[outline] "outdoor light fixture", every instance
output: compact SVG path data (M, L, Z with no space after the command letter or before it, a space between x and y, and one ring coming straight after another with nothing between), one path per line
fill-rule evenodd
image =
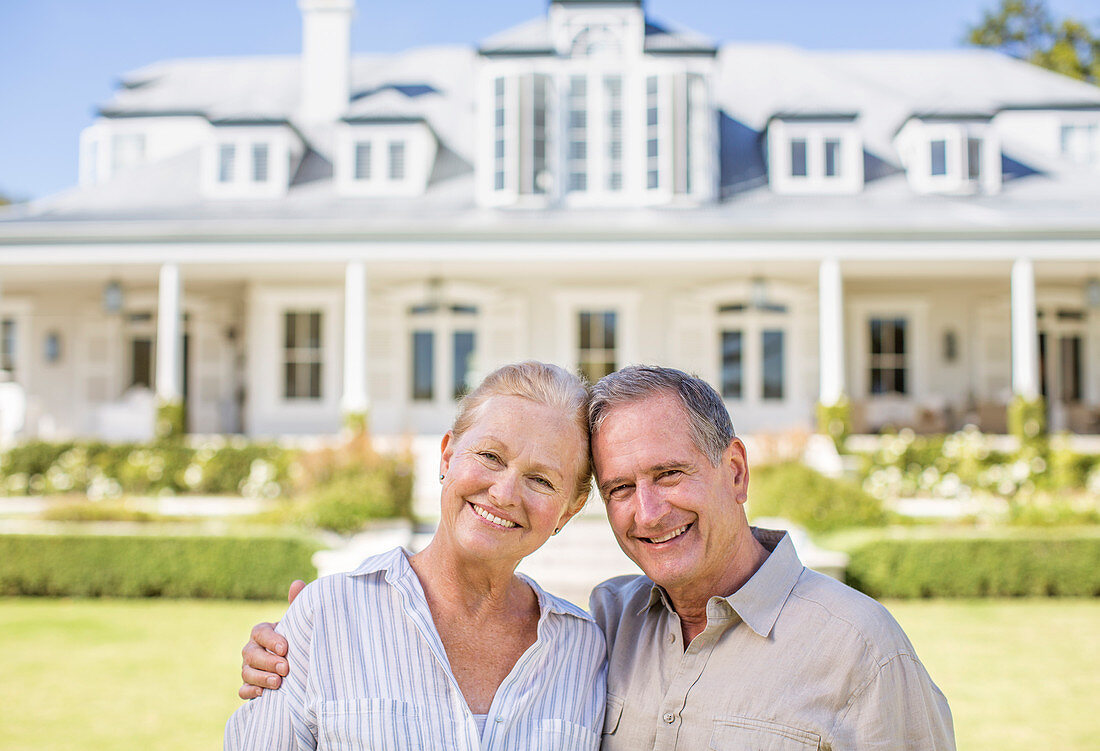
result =
M1091 308L1100 308L1100 279L1094 277L1087 281L1085 287L1085 296L1087 305Z
M116 280L110 280L103 289L102 304L103 310L109 314L119 313L122 309L123 305L123 292L121 284Z

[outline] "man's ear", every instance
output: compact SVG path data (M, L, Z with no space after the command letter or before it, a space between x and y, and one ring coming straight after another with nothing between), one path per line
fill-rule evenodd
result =
M454 445L455 441L453 431L448 431L443 437L441 443L441 456L439 468L439 472L441 476L445 476L449 468L449 464L454 452Z
M727 448L723 458L724 464L729 467L731 471L736 503L744 504L747 500L749 477L749 470L745 446L740 439L735 437Z

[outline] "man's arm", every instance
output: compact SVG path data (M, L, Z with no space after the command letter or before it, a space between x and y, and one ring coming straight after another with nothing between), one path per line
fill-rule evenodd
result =
M952 719L946 698L933 682L921 662L912 654L899 653L884 661L870 680L853 695L832 732L834 747L889 751L893 749L906 749L910 751L956 751Z
M263 688L278 689L282 681L281 677L289 675L289 663L286 658L288 647L286 639L275 631L276 623L263 622L255 625L251 631L250 640L242 650L242 666L241 675L243 683L238 692L239 697L246 700L259 697L262 693ZM290 586L288 594L288 603L293 603L297 596L306 585L302 580L295 580Z

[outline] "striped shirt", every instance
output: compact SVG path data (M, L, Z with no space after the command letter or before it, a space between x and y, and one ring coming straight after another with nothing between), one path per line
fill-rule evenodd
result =
M580 608L547 593L529 580L541 610L536 641L521 657L495 693L482 735L456 682L419 581L401 548L365 560L354 572L325 577L307 586L294 602L277 629L289 642L288 659L293 668L279 691L266 691L237 710L226 725L225 750L260 749L271 751L308 749L431 750L542 751L598 749L604 714L606 667L604 636L590 616Z

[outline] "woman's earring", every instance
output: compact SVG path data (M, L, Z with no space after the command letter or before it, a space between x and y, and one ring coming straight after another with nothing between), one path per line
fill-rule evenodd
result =
M559 527L554 530L553 535L557 535L561 530L561 527Z
M442 483L444 482L445 476L444 474L440 474L439 477L439 482Z

